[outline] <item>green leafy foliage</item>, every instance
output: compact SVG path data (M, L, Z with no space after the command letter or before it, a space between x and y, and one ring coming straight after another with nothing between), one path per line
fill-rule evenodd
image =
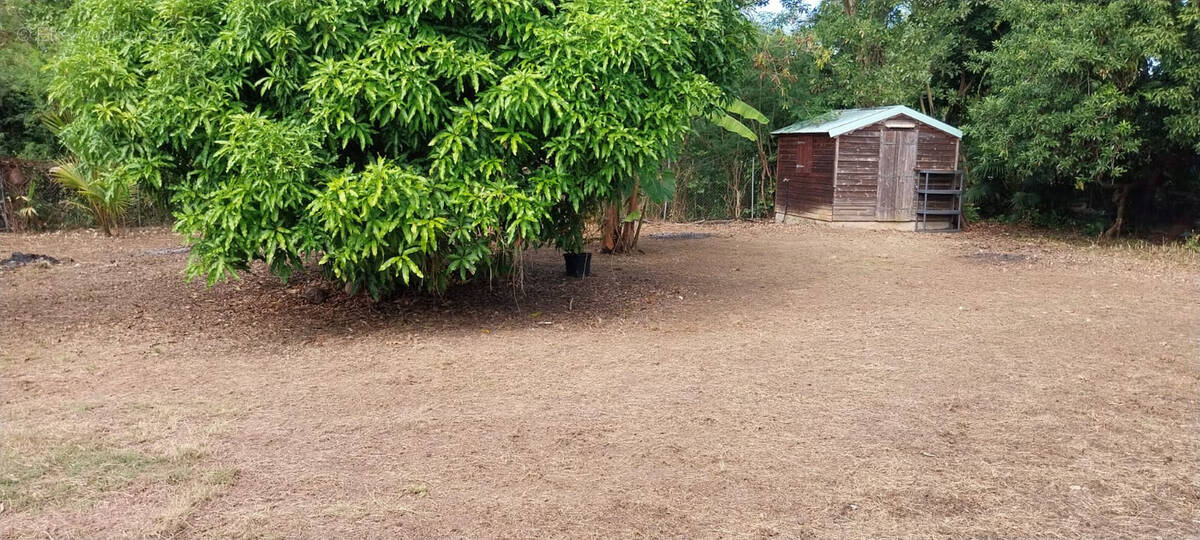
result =
M40 116L47 112L45 97L48 77L41 68L57 48L60 38L57 29L63 14L70 2L65 0L5 0L0 6L0 156L16 156L27 159L45 159L55 156L59 151L53 134L41 124Z
M728 105L725 112L745 118L744 123L727 114L732 131L711 120L698 121L671 163L673 191L668 215L681 220L739 217L762 217L772 207L774 141L768 132L820 111L821 105L810 89L815 64L810 55L810 40L801 32L787 33L769 28L769 24L760 28L748 57L738 64L738 75L728 94L740 97ZM802 11L808 8L801 4L794 7Z
M724 113L715 113L708 118L719 127L727 131L750 141L758 141L757 134L740 121L728 114Z
M657 175L646 175L639 177L642 193L646 195L650 201L656 204L661 204L670 199L675 190L676 176L673 170L667 169L662 169L657 171Z
M992 91L972 108L969 129L980 169L1005 180L989 192L976 192L981 198L1012 193L1011 204L1016 211L1041 213L1063 208L1098 188L1122 186L1141 187L1141 197L1154 197L1152 190L1195 182L1197 161L1195 151L1200 149L1200 32L1196 32L1196 4L1142 0L1116 0L1105 2L1053 2L1011 1L1003 4L999 13L1012 27L991 51L980 57L987 67Z
M71 11L70 38L53 66L52 101L70 114L61 138L88 163L152 189L168 189L177 208L178 229L194 239L191 275L217 280L261 259L284 278L309 254L316 254L334 277L375 296L418 283L435 290L483 271L503 272L517 250L549 241L576 244L578 239L563 239L587 209L630 190L638 174L663 162L690 128L692 119L719 110L751 32L736 0L625 0L340 0L316 3L293 0L83 0Z
M770 123L765 115L757 109L750 105L739 99L734 99L727 108L729 112L763 125Z
M737 115L760 124L765 125L769 123L768 119L758 110L739 99L734 99L726 108L727 113L717 112L712 113L709 118L715 125L731 133L753 142L759 141L756 133L729 113Z

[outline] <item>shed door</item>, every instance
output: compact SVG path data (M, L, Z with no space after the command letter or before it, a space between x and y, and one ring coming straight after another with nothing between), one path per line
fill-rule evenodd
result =
M811 137L800 137L797 141L797 162L796 167L799 174L807 176L811 174L813 156L812 151Z
M880 149L879 172L876 205L876 219L883 221L905 221L914 219L913 205L915 190L915 177L914 172L916 160L917 140L917 131L913 129L885 129L882 134Z

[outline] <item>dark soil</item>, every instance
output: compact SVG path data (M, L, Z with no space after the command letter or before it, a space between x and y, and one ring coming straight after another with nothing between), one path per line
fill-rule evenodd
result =
M660 239L702 239L714 236L710 233L694 232L665 232L663 233L653 233L648 235L649 238Z
M0 261L0 269L12 269L21 267L30 264L57 265L62 263L58 259L50 256L32 253L12 252L10 257Z
M982 251L980 252L965 256L966 258L979 261L992 263L1023 262L1029 260L1029 256L1017 253L1008 253L986 252Z

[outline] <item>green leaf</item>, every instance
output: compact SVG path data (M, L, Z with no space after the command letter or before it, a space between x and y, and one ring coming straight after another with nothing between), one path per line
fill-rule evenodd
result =
M763 125L770 123L765 115L750 105L739 99L734 99L726 108L727 112L740 116L746 119L755 121Z
M713 123L729 132L740 136L750 141L757 141L757 135L742 123L728 114L722 113L714 113L708 117Z
M675 175L673 171L669 169L663 169L654 174L644 175L639 175L640 185L643 193L655 204L662 204L670 200L674 197L675 185Z

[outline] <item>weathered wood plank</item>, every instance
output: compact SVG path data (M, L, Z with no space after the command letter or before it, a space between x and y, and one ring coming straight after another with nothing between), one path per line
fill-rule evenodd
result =
M876 218L883 220L890 220L895 218L896 210L895 206L897 185L897 158L900 153L901 142L899 138L899 133L895 131L887 131L880 143L879 166L879 177L876 198Z
M786 212L786 217L795 217L828 221L833 221L833 211L831 206L826 205L804 210L798 210L793 207L789 208L780 205L776 205L776 212L782 215Z
M911 130L901 132L901 146L898 153L896 166L895 219L906 220L912 219L914 214L915 177L913 172L916 164L918 149L918 132Z
M780 153L777 163L777 211L782 212L786 208L788 214L809 213L819 214L820 207L831 207L833 196L834 141L829 136L813 134L782 136L779 142ZM830 211L825 219L831 219L832 215Z

